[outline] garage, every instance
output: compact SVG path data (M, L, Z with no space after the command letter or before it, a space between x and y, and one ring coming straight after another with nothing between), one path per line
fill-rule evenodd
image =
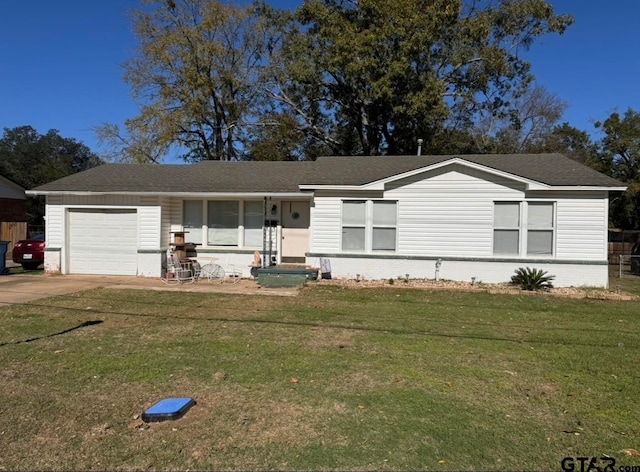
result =
M133 275L137 275L137 210L115 209L70 209L68 213L68 274Z

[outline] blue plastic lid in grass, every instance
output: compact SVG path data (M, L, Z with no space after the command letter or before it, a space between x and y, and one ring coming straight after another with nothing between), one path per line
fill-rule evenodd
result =
M142 420L145 422L157 422L169 420L175 420L181 417L195 404L195 400L191 398L186 397L182 398L168 398L161 400L145 411L142 415Z

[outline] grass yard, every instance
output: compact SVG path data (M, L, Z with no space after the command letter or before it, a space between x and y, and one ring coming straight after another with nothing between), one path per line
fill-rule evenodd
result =
M638 302L427 291L400 288L348 289L337 287L306 287L298 297L263 297L145 291L96 290L0 309L0 469L58 469L131 470L135 469L430 470L559 470L563 457L612 456L619 465L640 466L640 457L626 454L640 449L640 326ZM181 420L144 424L139 417L143 410L167 396L191 396L198 402Z
M622 292L638 296L640 296L640 276L631 274L629 265L623 266L622 271L618 265L609 265L609 290L617 292Z

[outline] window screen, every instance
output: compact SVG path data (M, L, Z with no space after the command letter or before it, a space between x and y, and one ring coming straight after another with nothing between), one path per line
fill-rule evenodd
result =
M244 247L261 247L263 243L262 241L263 237L262 229L264 216L263 213L263 201L246 201L244 204Z
M365 251L365 235L366 213L366 201L344 201L342 207L342 249L346 250Z
M520 204L517 202L496 202L494 206L494 239L493 250L494 254L515 255L519 254L520 224Z
M554 208L553 202L537 202L528 204L527 233L527 255L553 255L553 250Z
M186 241L198 244L203 244L202 229L203 224L202 217L202 200L185 200L183 203L183 228L187 234L185 235Z
M208 201L208 245L238 246L238 237L239 215L238 213L239 201Z
M396 249L396 232L397 210L397 203L394 201L373 201L373 217L372 240L372 250L378 250L391 251Z

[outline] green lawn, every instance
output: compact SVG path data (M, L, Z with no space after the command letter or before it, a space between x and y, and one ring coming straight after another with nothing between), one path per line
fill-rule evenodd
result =
M623 266L621 271L619 266L615 265L609 265L609 290L616 292L623 292L638 296L640 296L640 275L631 274L629 265Z
M559 470L563 457L612 456L618 465L640 465L640 458L620 451L640 448L640 326L638 302L427 291L402 288L348 289L337 287L309 287L297 297L263 297L142 291L96 290L0 309L0 469L242 469L316 470L320 469ZM166 396L191 396L198 402L181 420L146 425L138 418L144 409Z

